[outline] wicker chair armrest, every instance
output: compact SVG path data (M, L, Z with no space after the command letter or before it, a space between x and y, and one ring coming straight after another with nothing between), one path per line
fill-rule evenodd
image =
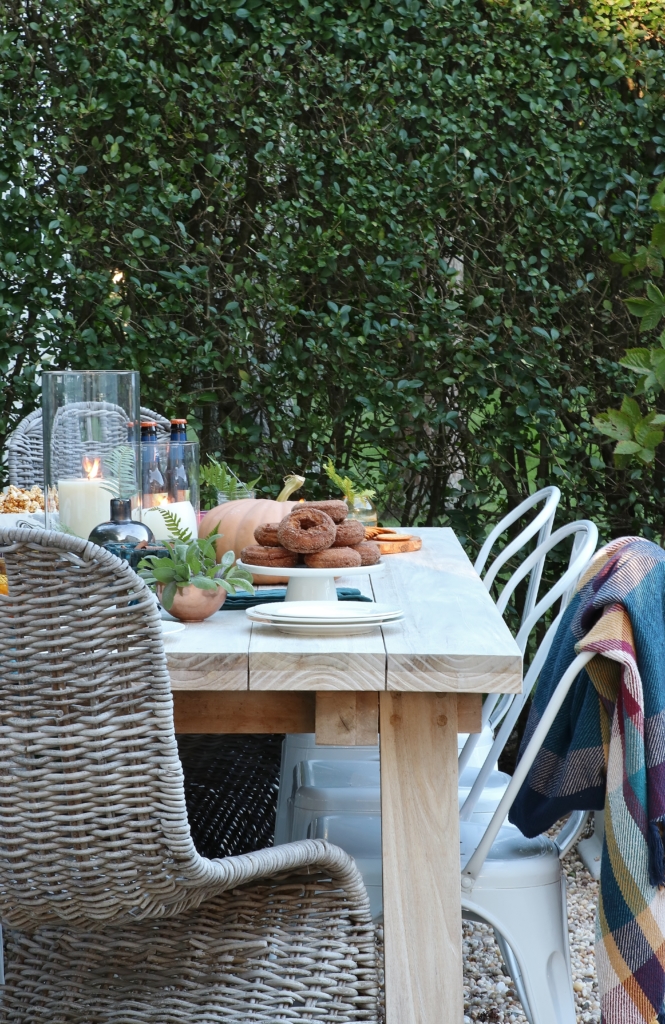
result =
M204 884L201 899L206 899L218 892L259 879L304 869L311 869L329 872L332 877L358 905L369 912L369 901L362 877L353 859L342 849L323 840L303 840L244 854L206 861L213 871Z

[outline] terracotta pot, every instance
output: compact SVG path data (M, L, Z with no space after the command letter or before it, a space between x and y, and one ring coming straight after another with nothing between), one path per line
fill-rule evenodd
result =
M192 585L182 588L178 588L172 606L169 610L170 614L184 622L202 622L221 608L227 596L227 591L221 586L214 591L200 589ZM160 585L157 589L157 596L161 599L164 587Z

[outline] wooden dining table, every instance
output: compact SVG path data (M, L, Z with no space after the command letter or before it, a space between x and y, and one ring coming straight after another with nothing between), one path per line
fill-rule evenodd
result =
M423 538L421 551L385 556L384 574L339 579L338 584L358 587L366 596L404 610L404 618L364 635L312 637L285 634L270 626L251 622L244 611L223 611L164 640L173 690L177 733L315 733L319 744L364 745L380 742L386 1013L387 1024L461 1024L463 1016L462 951L457 757L459 732L479 732L482 694L521 692L522 656L513 638L451 528L409 530Z

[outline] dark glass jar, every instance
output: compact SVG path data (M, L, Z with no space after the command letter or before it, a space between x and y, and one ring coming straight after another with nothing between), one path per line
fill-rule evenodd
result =
M93 529L89 536L89 540L101 546L108 542L136 544L143 542L150 543L154 541L154 535L148 526L131 518L131 500L112 498L110 502L110 522L100 524Z

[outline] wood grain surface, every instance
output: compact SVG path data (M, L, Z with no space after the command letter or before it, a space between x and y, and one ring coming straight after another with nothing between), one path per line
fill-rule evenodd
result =
M168 664L172 690L176 691L191 690L223 691L225 690L244 691L248 690L248 658L246 654L177 654L169 655Z
M376 745L379 725L379 715L378 694L358 691L318 691L316 695L316 744L359 746L367 746Z
M237 693L226 691L178 691L173 694L174 700L174 720L176 733L218 734L241 733L307 733L315 731L315 693Z
M239 692L189 689L174 691L174 710L177 732L212 733L243 733L316 732L316 740L319 744L369 746L376 745L379 722L378 693L358 691L279 692L261 691ZM458 731L462 733L481 732L482 703L479 696L459 693L456 697Z
M459 733L480 733L482 730L482 696L478 694L457 693L456 697L457 705L457 727Z
M387 572L371 580L376 601L404 607L404 620L382 627L387 655L387 689L406 691L522 692L522 657L513 638L452 530L447 528L420 528L413 531L423 538L423 549L387 560Z
M448 694L383 692L380 696L381 738L381 786L386 996L386 1024L459 1024L463 1017L462 964L457 757L456 696Z
M381 554L394 554L420 550L422 546L422 538L414 536L407 540L393 542L381 539L381 537L376 538L380 548Z

